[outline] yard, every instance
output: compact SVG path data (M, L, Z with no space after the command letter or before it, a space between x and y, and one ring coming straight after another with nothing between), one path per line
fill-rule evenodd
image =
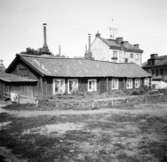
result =
M146 102L135 104L126 104L124 106L91 110L77 110L66 110L48 111L46 113L39 113L42 111L22 110L17 111L11 110L0 111L0 161L25 162L95 162L167 162L167 101L162 101L164 102L154 100L154 103L150 102Z

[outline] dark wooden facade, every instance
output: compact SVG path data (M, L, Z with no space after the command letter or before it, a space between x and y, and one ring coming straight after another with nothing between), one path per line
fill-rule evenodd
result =
M158 54L151 54L149 59L148 59L146 64L143 67L144 71L145 70L152 75L152 79L156 81L156 80L159 81L163 81L167 82L167 55L162 56L158 56Z
M36 87L36 83L28 83L24 82L20 83L16 82L18 83L14 82L8 83L9 82L0 81L0 97L10 97L11 93L14 93L19 94L20 98L21 96L23 97L34 98L36 90L35 91Z
M34 69L31 65L24 63L25 62L19 59L16 59L11 65L8 71L6 72L13 74L24 77L26 77L37 80L37 82L35 86L33 86L33 96L36 97L36 96L41 97L46 97L54 95L53 90L53 83L55 79L64 79L65 81L65 92L63 93L68 93L68 83L69 79L77 79L78 81L78 93L96 93L100 94L105 93L111 93L111 94L115 91L123 91L127 90L128 91L133 89L134 90L135 88L134 83L136 78L130 78L128 79L132 79L133 81L133 86L131 89L127 89L126 86L126 81L128 78L122 77L117 78L119 81L118 89L112 89L111 86L111 82L113 78L114 77L63 77L47 76L43 74L39 73L41 72L37 70L39 69ZM93 92L88 92L88 80L91 79L95 79L97 82L97 90ZM147 78L151 78L149 77L141 77L140 79L139 77L141 83L139 88L138 86L137 90L144 87L144 79Z

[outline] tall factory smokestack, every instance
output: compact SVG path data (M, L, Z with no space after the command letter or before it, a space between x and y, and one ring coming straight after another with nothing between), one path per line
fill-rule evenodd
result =
M88 52L91 52L91 34L88 34Z
M44 43L42 48L40 48L40 52L43 54L46 54L51 55L51 51L50 53L47 43L47 28L46 30L47 24L45 23L43 23L43 39Z
M43 33L44 43L43 47L46 48L48 48L47 43L47 29L46 28L47 24L45 23L43 23Z

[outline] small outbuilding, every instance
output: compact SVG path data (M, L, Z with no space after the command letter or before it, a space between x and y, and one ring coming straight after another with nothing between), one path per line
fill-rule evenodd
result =
M0 97L12 98L10 99L13 101L23 100L21 101L26 100L30 100L34 98L34 89L37 83L37 80L28 78L27 77L23 77L18 75L10 74L3 72L1 72L0 75Z

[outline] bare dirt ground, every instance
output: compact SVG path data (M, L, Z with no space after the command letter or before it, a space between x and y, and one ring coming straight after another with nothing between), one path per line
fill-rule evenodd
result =
M163 162L167 161L167 102L157 102L155 103L144 103L136 104L119 108L102 108L98 110L82 110L74 111L76 110L54 111L21 111L0 109L0 161L27 162L25 161L34 162Z

